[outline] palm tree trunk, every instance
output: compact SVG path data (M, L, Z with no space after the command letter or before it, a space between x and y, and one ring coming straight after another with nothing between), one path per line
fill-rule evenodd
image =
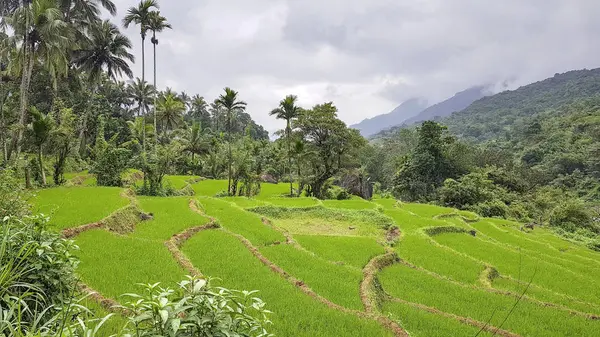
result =
M0 112L0 142L2 147L3 159L4 163L8 160L7 155L6 132L5 131L5 119L3 106L4 106L5 97L5 93L3 85L1 69L0 70ZM1 62L0 65L1 68Z
M231 140L231 111L228 110L227 115L227 135L228 141L227 139L228 145L228 195L231 195L231 189L232 167L232 161Z
M292 170L291 149L291 137L290 126L290 122L288 119L287 124L286 132L287 134L287 140L288 160L288 168L290 187L290 197L294 196L293 195L293 187Z
M43 163L42 146L42 144L41 143L38 147L38 161L39 163L42 180L42 184L45 186L47 183L46 176Z
M142 35L142 83L146 84L145 83L145 38L143 34ZM146 131L145 124L146 126L145 114L142 116L144 124L142 140L143 151L144 155L146 151ZM144 104L140 105L140 109L141 113L144 113L143 105Z
M30 80L33 71L34 53L32 46L30 46L28 36L26 35L23 48L24 50L22 76L20 88L20 113L19 124L16 130L15 130L11 145L7 157L10 161L14 150L15 158L19 157L21 149L21 143L25 127L27 117L28 105L28 99ZM27 22L26 24L27 28L29 25Z
M156 47L156 43L154 43L155 40L156 42L156 35L154 31L153 33L153 48L154 68L154 78L153 83L155 92L154 95L153 112L154 110L154 126L155 134L157 131L157 110L156 108L158 91L157 93L157 66ZM158 141L158 137L155 137L155 143L159 142Z

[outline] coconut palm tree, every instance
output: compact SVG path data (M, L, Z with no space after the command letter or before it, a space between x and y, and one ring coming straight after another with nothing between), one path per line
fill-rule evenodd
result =
M135 102L138 108L138 117L145 117L145 112L149 110L151 102L156 93L155 87L147 82L143 82L140 78L136 78L135 80L128 84L127 89L127 93L130 98Z
M163 127L164 132L172 130L178 126L183 119L183 114L185 111L185 107L184 103L173 94L168 94L160 100L157 105L157 110L158 118L161 123Z
M153 45L154 75L154 79L153 84L156 89L157 85L157 58L156 49L159 41L156 34L161 32L167 29L172 29L172 26L168 23L166 18L160 15L160 11L152 11L149 18L148 27L152 32L152 36L151 41ZM156 130L157 126L156 101L157 98L155 95L154 110L154 127Z
M56 78L66 72L68 68L67 53L73 43L68 37L67 25L63 20L62 13L57 7L54 0L33 0L32 2L24 1L22 5L14 11L10 17L4 19L5 23L13 33L6 45L11 45L16 47L15 57L10 60L13 64L9 67L21 76L19 122L13 134L11 145L8 151L7 159L10 160L13 153L17 159L21 150L21 143L26 124L29 107L29 90L34 64L39 61L44 65L53 78L56 87Z
M192 96L191 107L191 118L195 121L200 122L203 128L210 128L210 115L208 111L208 105L204 97L198 95Z
M274 116L278 119L285 120L286 122L285 134L287 143L288 161L288 170L290 185L290 196L294 196L293 190L292 167L291 137L292 129L292 121L298 117L301 109L296 104L297 100L297 96L293 95L289 95L279 102L279 107L271 111L270 115Z
M142 43L142 81L145 81L145 41L149 27L151 16L151 12L153 8L158 10L159 6L156 0L141 0L137 7L133 7L129 8L127 13L123 20L123 24L125 28L128 28L132 23L140 26L140 32Z
M73 63L87 73L89 83L92 84L92 95L97 89L97 87L104 73L114 81L118 77L124 75L131 78L133 74L127 61L134 62L134 56L128 51L132 46L131 41L119 31L118 27L107 20L89 28L89 37L80 48L74 51L73 56ZM87 128L87 122L89 111L83 117L81 130L79 135L80 139L80 146L79 151L82 155L86 147L85 132Z
M90 25L98 23L101 19L101 9L103 8L113 16L115 16L117 12L117 6L110 0L57 0L59 9L63 12L65 21L79 28L89 27Z
M194 122L191 127L187 132L184 138L184 146L183 151L187 152L191 154L192 161L194 161L194 155L200 155L208 152L209 148L209 144L207 140L203 137L201 124L198 122Z
M156 88L147 82L143 81L139 78L137 78L127 86L127 93L130 98L135 102L138 108L138 115L145 123L146 119L146 111L150 111L150 105L153 99L156 95ZM145 135L146 128L142 128L142 140L141 140L143 151L147 150L146 149L146 133Z
M141 117L137 117L132 121L127 121L127 125L129 129L131 136L131 141L124 144L123 147L135 147L137 151L141 145L146 137L150 138L154 137L154 129L151 124L146 124L145 119Z
M34 107L32 107L30 112L33 118L31 129L33 137L33 142L37 149L38 153L38 163L40 168L42 183L45 186L47 183L43 160L43 146L48 140L54 126L54 121L52 116L42 114L39 110Z
M232 162L231 139L232 118L234 114L245 111L247 104L246 102L238 100L238 92L235 91L228 87L224 89L225 93L219 96L219 98L215 101L217 105L221 107L225 110L227 118L226 127L227 134L228 152L228 194L231 194Z
M106 72L109 78L116 82L116 78L124 75L130 78L134 75L126 61L134 62L135 58L129 51L132 46L131 41L119 31L118 27L107 20L91 27L89 32L90 38L83 45L80 49L74 51L73 62L88 74L88 79L92 84L96 84L100 81L102 73Z

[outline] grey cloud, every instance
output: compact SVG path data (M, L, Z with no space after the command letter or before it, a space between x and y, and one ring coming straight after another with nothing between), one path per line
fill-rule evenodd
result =
M569 69L598 67L600 48L596 35L600 28L600 23L595 16L600 10L600 3L596 0L506 0L502 1L454 0L187 0L168 1L162 0L161 10L173 24L174 29L161 35L159 50L159 82L176 84L176 89L201 94L212 100L224 86L234 87L249 104L249 112L270 130L280 126L267 114L287 92L299 94L301 103L313 104L321 100L334 100L340 108L340 116L349 122L389 111L402 101L415 96L425 97L431 101L440 100L468 87L483 84L508 83L510 89ZM138 1L117 0L121 15ZM130 29L126 32L134 41L139 61L139 44L137 30Z

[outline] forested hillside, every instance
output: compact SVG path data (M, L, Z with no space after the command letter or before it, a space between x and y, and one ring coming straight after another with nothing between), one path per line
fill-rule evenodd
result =
M545 80L527 85L512 91L507 91L478 100L465 109L453 114L444 121L453 133L461 137L479 141L496 138L504 135L513 128L517 128L527 123L526 119L550 109L555 109L583 98L588 98L600 94L600 68L591 70L578 70L556 75Z

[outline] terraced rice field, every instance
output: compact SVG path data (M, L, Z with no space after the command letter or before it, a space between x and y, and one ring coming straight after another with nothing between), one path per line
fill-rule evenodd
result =
M279 336L600 336L600 254L561 239L542 227L524 233L518 224L503 220L478 218L472 214L429 205L404 204L388 199L374 200L320 201L315 199L282 197L290 187L285 184L263 184L261 195L256 198L231 197L215 198L216 194L226 189L227 181L204 180L191 184L197 195L190 197L156 198L130 196L120 189L77 187L41 190L32 201L36 209L52 216L52 225L59 231L101 221L100 226L80 228L73 236L80 248L78 254L82 261L79 270L83 282L106 297L121 301L120 294L136 291L136 283L162 282L171 286L186 275L195 273L218 278L224 287L257 291L273 314L271 331ZM123 231L112 232L102 227L101 220L130 204L155 216L151 221L136 221ZM182 189L189 183L191 177L168 177L172 185ZM116 331L117 323L106 326L106 336Z

